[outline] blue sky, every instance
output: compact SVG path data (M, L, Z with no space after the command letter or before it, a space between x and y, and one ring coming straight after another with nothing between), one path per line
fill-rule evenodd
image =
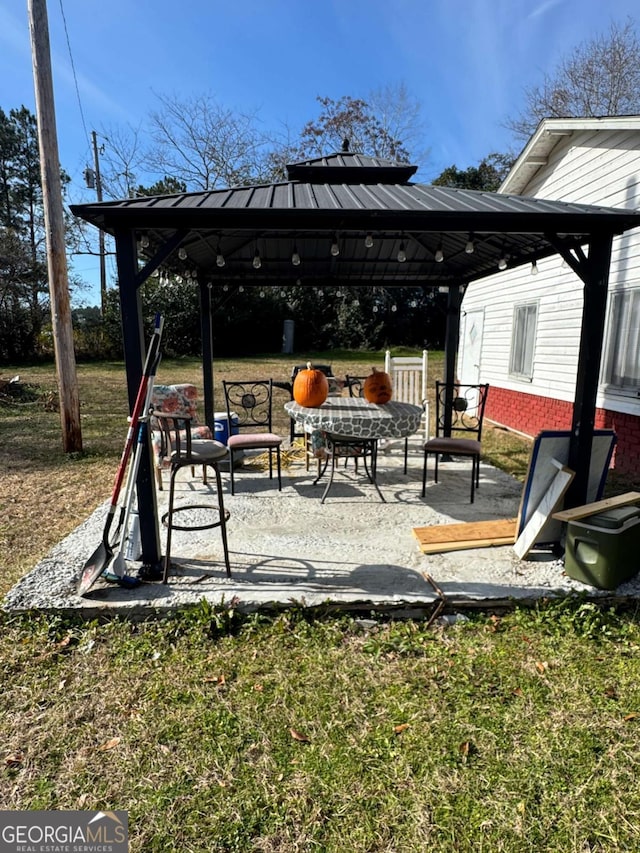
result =
M225 107L257 113L264 130L297 129L318 114L317 96L362 97L381 87L404 84L411 96L421 103L429 161L419 165L426 181L452 164L462 168L477 164L488 153L522 147L502 125L520 112L524 87L537 85L580 43L607 32L612 21L623 25L630 16L640 26L637 0L451 0L187 0L47 0L60 159L72 181L68 195L73 203L95 198L84 184L83 169L92 163L90 131L140 125L149 111L157 107L157 95L185 96L212 93ZM35 112L26 0L0 0L0 105L5 111L23 104ZM75 272L96 283L98 262L82 257L73 262Z

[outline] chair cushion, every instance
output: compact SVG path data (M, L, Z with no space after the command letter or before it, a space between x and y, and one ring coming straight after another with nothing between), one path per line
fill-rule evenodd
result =
M283 438L276 434L264 432L265 433L241 433L230 436L227 443L228 448L243 449L272 448L279 447L282 443Z
M479 455L481 451L481 445L479 441L471 439L455 438L437 437L425 442L423 446L425 452L439 452L463 455Z
M168 459L162 457L162 436L160 431L153 431L151 435L151 442L154 454L156 467L167 467L169 463ZM191 433L192 439L213 440L213 434L209 427L205 425L192 426ZM181 430L180 435L181 441L186 439L186 431Z
M154 385L151 404L153 408L166 413L187 415L191 417L194 425L198 424L197 417L197 406L198 398L196 386L186 383L173 385ZM151 420L151 429L157 429L159 425L152 415Z
M191 446L191 454L188 458L183 452L179 461L189 464L193 463L198 464L206 462L214 462L227 456L228 452L228 447L220 442L213 440L193 440ZM171 457L174 462L177 455L174 450Z
M191 418L190 430L192 439L199 439L212 440L214 436L208 425L198 424L197 415L197 409L198 395L196 386L188 383L170 385L154 384L152 395L152 408L167 414L186 415ZM168 467L170 458L162 456L162 436L158 419L152 415L150 419L151 439L156 468ZM181 441L185 436L184 430L180 432Z

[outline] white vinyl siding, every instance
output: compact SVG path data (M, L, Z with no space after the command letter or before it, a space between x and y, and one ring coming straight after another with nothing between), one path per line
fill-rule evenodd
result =
M603 381L612 387L637 395L640 388L640 289L619 291L612 294L610 308L610 321Z
M576 132L556 147L549 158L547 166L539 170L527 187L523 195L577 203L635 209L640 205L637 166L639 144L637 132L604 131Z
M538 276L532 276L528 266L497 273L468 285L462 304L463 312L485 309L480 380L508 390L574 402L582 316L584 284L577 275L557 257L538 260ZM637 121L633 127L600 130L580 129L561 139L550 152L547 164L539 169L517 193L524 196L630 209L640 208L640 128ZM597 405L610 410L640 414L640 399L637 395L640 339L616 319L616 310L627 316L630 312L615 307L622 294L640 291L640 228L613 239L607 314L607 337L602 357L602 380ZM513 372L511 358L515 306L538 302L533 369L528 379ZM620 367L611 361L615 328L628 339L624 356L617 354L617 360L627 359ZM639 296L626 298L634 300L634 310L638 312ZM612 381L617 376L623 376L621 386Z
M495 275L469 286L464 298L463 309L468 312L485 308L480 381L487 381L505 389L554 397L572 401L575 390L576 373L582 306L582 285L570 268L561 268L560 259L550 258L538 262L539 274L533 277L528 266ZM514 305L526 304L534 301L538 303L533 371L525 383L523 376L515 376L510 369L511 343L514 331Z
M509 370L510 374L516 377L531 380L533 376L533 370L538 307L538 302L519 304L514 306Z

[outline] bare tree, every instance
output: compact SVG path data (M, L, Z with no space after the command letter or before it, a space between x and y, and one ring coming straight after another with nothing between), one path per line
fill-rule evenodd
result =
M154 144L148 158L148 166L157 173L171 176L184 182L190 190L205 190L221 186L233 186L250 183L259 174L265 141L257 131L255 115L237 113L220 105L210 93L190 98L158 95L161 107L150 115L150 128Z
M366 99L344 96L336 100L329 97L316 97L321 109L317 118L308 122L301 130L298 146L298 159L321 156L342 149L343 140L348 140L350 149L367 155L395 159L407 163L410 159L407 144L414 140L418 130L419 104L410 98L404 86L398 87L389 86L373 93Z
M388 136L393 139L402 140L402 145L410 155L412 162L425 166L430 155L429 149L424 147L425 131L425 124L422 112L422 103L410 94L404 83L386 85L370 92L366 98L371 110Z
M544 76L542 84L524 90L525 106L519 117L505 123L520 138L529 138L541 120L548 117L597 117L640 113L640 44L634 22L630 19L622 26L612 22L609 32L579 45L566 59L562 60L554 72Z
M404 84L385 86L368 94L366 99L343 96L337 100L327 97L316 97L320 110L316 118L309 121L297 132L286 125L280 137L271 139L271 149L264 164L264 179L269 180L283 180L286 176L285 164L311 158L319 157L341 150L346 139L349 143L349 150L367 155L424 164L428 158L428 150L421 147L424 136L420 102L410 96Z
M135 195L135 188L140 179L149 175L148 156L141 127L135 128L128 125L124 127L111 127L103 129L99 135L102 142L100 147L102 186L105 196L114 199L128 198Z

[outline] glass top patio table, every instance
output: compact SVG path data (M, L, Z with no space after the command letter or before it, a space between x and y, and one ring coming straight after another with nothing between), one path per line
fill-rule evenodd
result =
M394 401L383 404L374 404L361 397L330 397L319 407L310 408L302 406L294 401L286 403L284 407L290 417L315 431L320 431L340 436L368 439L399 438L414 434L419 428L423 410L420 406Z

